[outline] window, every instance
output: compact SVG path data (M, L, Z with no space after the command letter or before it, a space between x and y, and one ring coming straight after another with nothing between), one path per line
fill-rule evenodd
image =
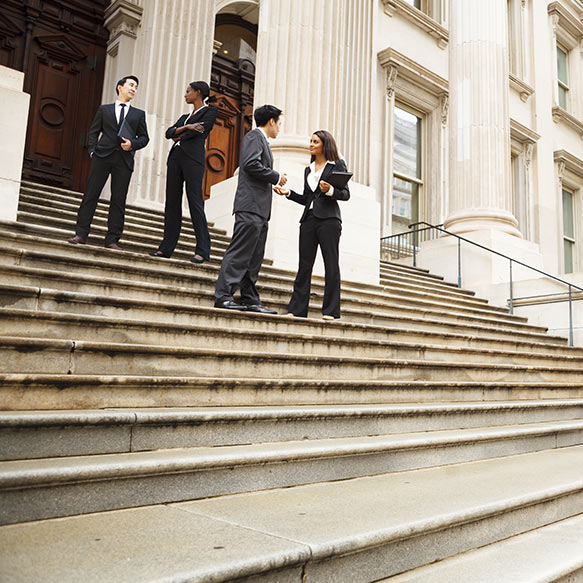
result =
M574 197L573 193L563 188L562 193L563 219L563 235L564 257L564 273L573 273L574 269L575 249L575 242Z
M392 205L393 223L406 228L408 224L418 221L421 190L423 186L422 173L422 119L401 107L395 106L394 111L394 138L393 161L393 188Z
M568 70L568 51L563 49L560 45L557 45L557 74L558 84L559 106L565 110L568 110L569 79Z
M427 0L406 0L404 1L421 11L427 13Z

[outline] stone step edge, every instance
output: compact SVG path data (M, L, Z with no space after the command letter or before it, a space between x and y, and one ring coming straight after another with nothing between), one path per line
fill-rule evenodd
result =
M440 327L461 326L467 334L472 333L474 337L479 337L484 331L497 337L508 334L514 337L535 338L555 346L567 346L567 338L546 333L544 328L518 322L500 322L495 318L480 318L462 315L443 320L436 319L430 320L426 317L399 313L367 312L376 321L360 322L350 318L361 317L363 312L355 308L346 307L343 311L345 317L335 321L327 322L326 326L350 326L366 328L371 327L376 331L391 330L390 326L377 322L385 320L413 324L433 325ZM88 274L61 274L60 279L72 280L82 284L100 287L122 286L126 291L131 289L152 293L167 292L168 288L159 283L109 278ZM51 288L32 286L19 286L15 284L3 284L15 288L30 288L25 293L30 293L32 297L45 293L64 298L82 297L94 297L104 304L111 304L110 298L118 298L122 305L126 305L133 300L128 297L103 295L100 289L95 292L72 292ZM208 297L208 304L168 303L163 305L182 312L214 311L214 294L202 289L194 289L176 287L173 294L195 298ZM0 265L0 270L5 272L13 270L37 277L55 277L54 272L48 269ZM320 319L313 316L306 318L293 318L294 325L308 321L310 326ZM278 299L267 299L266 304L285 308L286 303ZM249 318L258 316L247 312L238 312L230 316L236 318ZM159 300L143 300L150 306L160 305ZM261 316L269 318L281 317L281 314ZM408 330L395 327L396 331Z
M296 542L293 538L241 523L237 528L243 531L258 532L279 540L283 548L255 554L243 553L228 561L215 561L214 569L193 572L182 566L181 574L222 583L244 576L277 574L283 569L297 565L297 576L309 573L311 562L333 560L340 555L417 539L424 543L424 535L438 535L442 533L453 532L472 523L479 529L482 522L492 531L496 530L493 521L507 513L550 503L560 496L562 501L580 495L583 484L566 479L561 484L555 484L534 490L520 497L508 495L503 499L491 501L453 512L434 512L423 520L380 529L376 525L358 536L330 536L317 543ZM172 511L178 510L218 523L223 533L227 520L233 527L238 521L214 517L202 507L183 504L160 504L141 509L108 511L94 515L52 519L34 523L0 527L0 537L7 541L14 532L12 544L19 546L22 540L29 540L29 549L52 540L50 526L65 524L82 536L69 541L75 555L84 554L83 569L90 567L99 568L99 561L105 560L103 556L93 560L96 515L104 522L100 529L107 533L109 524L120 525L119 517L132 516L132 524L136 524L134 513L141 517L150 510L162 512L161 518L170 521ZM340 503L350 503L350 498L338 494L339 487L349 488L367 479L380 490L384 484L384 476L373 478L361 478L357 480L344 480L331 484L317 484L318 489L333 490L336 494L333 499L338 501L338 515L342 514ZM147 552L139 540L132 540L127 551L138 561ZM492 472L492 459L481 462L462 463L455 466L469 472L474 471L478 464L483 464ZM542 518L535 523L514 528L512 535L520 534L526 528L541 527L550 522L548 518ZM296 494L301 500L312 493L313 487L301 486L287 490ZM227 497L243 506L252 493ZM443 468L424 470L428 476L439 476ZM537 454L520 454L512 457L517 460L527 455L540 464ZM561 519L575 514L566 506L560 513ZM228 538L224 541L230 549L235 541L240 544L241 536L236 539ZM79 581L78 572L74 572L64 583ZM35 532L41 524L50 527L42 530L42 540ZM192 546L191 538L184 540L185 546ZM413 475L414 471L408 471L403 476ZM380 582L380 573L373 578ZM170 578L172 571L163 574ZM27 551L24 560L30 556ZM457 551L470 548L466 546ZM81 547L76 546L79 540Z
M186 358L186 357L223 359L228 358L244 359L256 361L308 363L326 366L338 366L340 371L342 363L358 366L375 366L410 368L444 368L477 370L518 371L544 373L569 374L582 371L580 367L575 368L502 363L433 361L391 358L324 355L293 353L272 353L267 356L262 352L254 351L227 350L176 346L167 347L147 344L102 342L66 339L54 339L35 337L0 336L0 349L13 349L24 352L29 352L31 348L37 353L45 349L60 350L70 355L69 367L72 366L75 353L79 352L111 354L124 354L133 353L166 356L173 358ZM71 370L68 374L74 374Z
M353 332L394 335L406 334L462 340L470 342L485 342L547 345L553 349L564 348L567 344L566 339L541 333L536 333L523 330L508 330L509 338L503 338L504 329L496 326L492 327L464 325L466 332L459 333L448 331L409 329L371 323L355 322L343 319L333 322L324 322L318 317L287 319L283 321L269 319L271 324L281 324L285 327L293 327L317 328L320 332L329 330L331 326ZM158 312L167 312L174 315L180 313L185 315L216 314L214 306L183 304L153 300L137 300L127 297L111 295L102 295L86 292L69 292L48 288L11 284L0 284L0 294L13 294L23 298L27 297L39 302L45 300L73 303L82 306L89 302L93 305L106 306L129 310L135 309L139 312L145 309ZM242 312L235 314L222 311L221 315L232 322L233 316L242 319L257 318L254 314ZM429 321L425 318L395 315L394 320L406 322L423 321L426 325ZM478 335L485 331L501 335L493 337ZM436 320L432 324L446 327L447 323ZM151 320L163 326L167 320ZM155 289L161 289L159 285L151 284ZM469 335L475 327L477 334ZM138 318L124 318L133 322ZM67 314L72 312L61 311L57 313ZM103 284L103 278L98 278L99 282ZM144 284L146 290L150 284Z
M567 583L569 576L583 570L583 513L574 517L561 520L476 549L471 550L379 581L376 583L443 583L447 581L455 581L462 574L469 581L487 582L483 574L496 577L496 581L501 581L511 573L514 581L534 583ZM561 553L559 557L553 550L568 547L568 553ZM572 535L573 529L581 533L581 538ZM491 571L494 563L497 575ZM566 532L571 533L569 537L564 536ZM567 561L565 554L570 555ZM517 561L518 555L521 560Z
M104 328L122 328L148 332L153 328L178 335L183 337L187 331L227 336L233 338L238 337L242 342L247 339L257 342L267 341L291 344L306 343L327 347L333 345L341 350L362 346L372 349L405 350L426 353L430 351L455 354L482 355L491 357L533 359L541 360L550 359L556 360L559 355L561 360L570 364L583 363L583 347L572 347L541 344L550 352L539 351L530 353L515 349L506 349L474 346L478 343L502 343L510 340L472 338L472 346L450 346L446 344L433 344L408 341L386 340L362 337L349 337L331 334L305 333L270 330L262 330L254 328L239 328L167 322L147 321L89 314L7 308L0 307L0 322L6 317L23 321L25 325L27 321L39 321L56 322L60 325L79 326L83 328L90 326ZM529 346L534 344L514 340L514 343ZM154 346L157 344L144 342L136 343L145 346ZM171 345L188 349L190 345ZM85 341L76 336L70 340ZM557 350L569 353L556 355ZM305 353L296 352L298 356ZM74 332L67 330L68 335ZM24 335L18 338L28 338ZM52 339L62 339L60 336ZM237 350L233 348L228 351Z
M156 475L202 471L226 467L231 468L249 466L329 459L351 456L371 455L392 452L453 447L529 438L583 431L583 420L512 425L493 427L409 433L358 438L352 437L245 445L206 447L192 447L142 452L119 453L0 462L0 490L21 489L105 480L125 479Z
M444 303L440 303L440 298L430 299L417 298L412 301L416 306L405 303L405 298L397 294L392 297L390 291L383 294L379 292L379 297L383 302L382 308L391 308L391 299L398 303L394 306L396 310L433 312L443 315L443 310L448 310L447 316L485 322L495 319L504 323L542 332L547 332L547 327L529 324L526 317L509 314L508 310L482 304L478 305L466 302L456 305L453 298ZM194 267L189 271L180 274L167 270L155 270L149 266L131 265L110 261L103 259L95 260L63 256L58 260L72 262L81 267L85 265L94 270L102 263L110 272L117 265L120 271L144 275L148 278L154 277L159 279L164 275L186 280L190 279L205 282L214 289L214 269L212 274L208 273L209 267ZM31 270L45 270L34 272L55 274L55 271L45 268L21 265L22 257L30 257L34 260L51 262L51 255L19 249L14 252L19 255L19 265L14 266L3 264L2 269L14 267ZM260 290L264 292L270 291L281 294L291 295L291 288L282 287L280 278L267 276L260 286ZM344 300L356 306L345 307L344 312L348 314L357 310L360 305L371 315L384 316L381 312L371 312L369 307L371 302L352 295ZM133 285L137 283L159 284L153 281L140 281L102 276L97 277L93 274L77 274L67 273L69 277L86 275L100 281L122 282ZM214 294L200 287L196 293L214 298ZM280 300L270 300L271 303L288 304ZM320 287L317 283L312 287L320 292ZM160 260L152 258L154 264Z
M72 259L79 264L97 264L102 260L103 252L97 253L99 246L89 244L81 249L85 252L89 252L94 257L78 256L79 249L66 242L66 232L62 230L63 238L58 240L24 233L11 233L4 231L0 236L14 235L12 239L18 237L33 243L42 240L67 251L67 255L60 255L58 259ZM444 285L439 285L431 289L437 294L443 292L451 301L458 299L465 303L479 307L487 308L492 311L508 314L508 310L502 307L490 305L486 299L475 297L474 292ZM125 250L124 256L131 259L133 255L137 255L142 261L161 267L166 271L168 267L181 269L192 268L191 263L185 259L174 258L161 260L130 250ZM384 297L393 291L394 286L365 284L349 280L342 280L344 289L356 292L360 291L372 296ZM265 264L262 267L262 274L277 281L283 280L291 284L295 278L295 272L290 270L284 270ZM202 270L218 271L222 256L211 256L211 262L205 266ZM413 281L405 285L410 288L414 288L417 294L427 294L421 282L417 283ZM19 252L42 258L48 256L46 252L32 250L22 248ZM323 287L324 280L323 276L314 276L312 283L314 288ZM175 255L189 256L190 252L178 250ZM77 253L71 257L70 252ZM46 229L59 230L52 227ZM140 269L147 269L144 265ZM128 265L123 264L125 269Z
M242 423L281 420L285 422L320 419L364 419L384 417L428 415L475 414L508 412L583 408L583 399L559 400L501 401L490 403L483 402L424 404L370 404L352 405L256 406L252 405L235 407L228 406L153 408L119 408L64 410L55 411L43 410L0 411L0 429L12 428L16 429L27 428L88 426L109 425L197 425L203 423Z

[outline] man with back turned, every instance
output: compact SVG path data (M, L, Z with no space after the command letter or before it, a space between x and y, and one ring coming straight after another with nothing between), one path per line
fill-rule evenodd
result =
M232 238L223 258L215 292L215 307L224 309L249 311L268 314L277 313L262 305L256 287L256 282L263 258L272 204L272 186L277 185L284 186L287 180L286 175L273 170L273 158L267 138L276 138L280 130L282 111L273 105L265 105L255 110L254 116L257 127L245 136L242 143L238 183L234 203L235 224ZM234 299L236 288L240 288L241 302L237 303Z
M115 103L100 106L89 131L88 142L88 150L92 160L91 168L85 192L78 213L75 236L67 240L74 244L86 244L95 211L103 188L109 176L111 176L111 198L109 207L108 230L105 240L105 247L115 250L122 250L118 243L122 235L125 217L125 208L128 188L134 167L134 157L135 151L145 147L149 141L147 130L145 112L130 105L139 85L139 79L134 76L127 76L118 81L116 87L117 99Z

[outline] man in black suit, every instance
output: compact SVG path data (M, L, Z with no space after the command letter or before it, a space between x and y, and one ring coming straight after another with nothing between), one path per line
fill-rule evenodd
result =
M108 230L105 240L105 247L116 250L122 250L118 243L122 235L124 223L127 192L134 167L134 152L144 147L149 143L145 112L130 105L139 85L139 79L134 76L127 76L118 81L116 88L118 98L115 103L100 106L89 131L88 142L88 150L92 160L91 168L85 192L78 213L75 236L67 241L74 244L86 244L91 224L101 192L109 176L111 175L111 196L108 220Z
M242 310L272 314L277 313L262 306L256 287L256 282L263 258L272 203L272 186L277 185L284 186L287 180L286 175L273 170L273 159L267 138L276 138L280 130L282 111L273 105L265 105L255 110L254 115L257 127L245 136L242 143L238 183L234 204L235 222L233 236L224 256L215 291L215 307L233 310ZM235 302L233 295L238 286L241 291L241 304Z

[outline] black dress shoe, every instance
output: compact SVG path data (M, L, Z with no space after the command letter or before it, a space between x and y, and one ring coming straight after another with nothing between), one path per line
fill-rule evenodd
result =
M206 261L202 256L198 255L194 255L191 259L191 263L192 262L196 264L201 264L205 262Z
M247 305L246 308L247 311L252 312L264 314L276 314L278 313L274 310L269 309L260 304L256 304L254 305Z
M78 235L75 235L75 236L69 239L68 240L69 243L76 244L86 244L86 239Z
M158 249L157 251L149 253L150 256L155 257L169 258L170 257Z
M246 311L248 308L245 306L239 304L232 300L228 299L228 300L219 301L215 302L214 307L224 309L231 310Z

